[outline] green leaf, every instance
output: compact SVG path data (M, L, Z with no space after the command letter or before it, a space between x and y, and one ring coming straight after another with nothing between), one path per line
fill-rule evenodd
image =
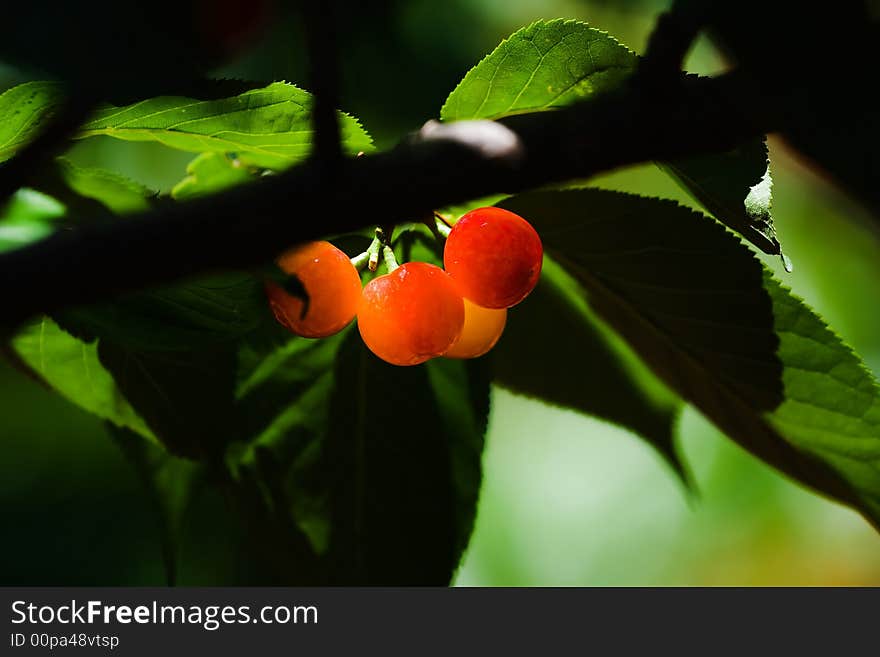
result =
M493 119L512 114L549 109L567 104L615 87L633 71L637 60L636 55L607 34L580 21L559 19L550 21L539 21L513 34L469 72L448 98L441 111L442 120Z
M442 120L495 119L517 113L546 110L567 105L615 88L635 70L638 60L636 55L608 35L581 22L570 20L556 20L548 22L539 21L516 32L471 70L448 98L441 111ZM761 138L727 153L713 154L659 165L715 217L743 235L765 253L779 254L780 250L771 215L771 183L766 145Z
M598 417L628 429L643 437L657 449L687 485L691 479L674 446L674 426L681 404L679 399L661 383L620 338L599 320L585 302L583 290L550 257L546 257L540 282L526 300L509 311L507 325L501 339L491 353L495 382L508 389L556 405Z
M177 456L217 462L226 446L236 435L237 429L234 411L234 394L236 359L235 351L229 347L197 348L184 352L163 352L130 349L102 339L98 344L98 356L102 365L111 373L119 388L153 433L171 453Z
M246 427L241 436L256 436L234 456L240 467L257 473L266 493L267 503L277 510L284 507L291 520L307 535L315 553L321 555L329 582L414 582L447 583L472 531L481 475L481 458L489 406L489 373L486 360L466 362L439 359L416 368L397 368L377 360L363 345L354 327L334 337L318 341L299 338L280 340L265 339L270 330L249 338L239 356L238 411Z
M158 520L163 562L165 566L167 585L175 585L177 577L178 549L184 518L203 475L201 466L191 461L174 457L163 449L126 430L111 426L109 432L135 470L145 488Z
M63 397L89 412L109 421L117 426L126 428L154 440L151 432L125 398L111 375L99 361L96 344L87 344L69 334L48 318L43 318L22 329L12 341L12 347L21 359L29 366L50 386Z
M187 176L172 189L171 194L174 199L181 200L215 192L223 189L255 179L259 174L259 169L245 166L239 159L230 157L224 153L211 152L201 154L189 163L186 170Z
M257 328L266 316L267 306L261 285L255 277L244 273L229 273L210 276L160 289L129 295L111 302L73 309L58 314L56 319L69 331L88 340L97 338L109 340L132 349L145 350L186 350L232 341Z
M314 553L323 554L327 551L331 523L330 498L322 453L329 420L329 404L334 384L333 364L346 331L326 339L314 340L289 336L270 342L246 341L239 353L239 382L237 392L237 411L242 420L241 441L246 441L236 458L239 467L252 469L268 491L268 503L274 507L277 515L286 515L308 538Z
M6 161L38 134L52 114L64 101L61 84L53 82L28 82L9 89L0 95L0 162Z
M97 168L86 168L78 167L65 158L58 158L56 162L57 174L62 182L77 195L99 202L115 214L124 214L148 210L159 193L114 172Z
M674 203L613 192L586 189L557 192L534 192L513 197L500 205L525 216L538 229L549 253L584 287L591 307L620 333L656 374L742 446L795 479L861 511L872 523L880 523L880 400L877 383L858 357L804 304L774 280L748 249L718 224Z
M0 218L0 253L25 246L48 236L53 232L58 219L64 216L65 208L54 199L35 190L25 188L17 191L4 206Z
M356 333L351 332L340 351L335 370L335 386L329 410L329 433L324 450L323 462L331 493L332 515L328 568L338 584L408 584L447 585L469 535L480 478L480 457L488 403L488 375L483 362L433 362L425 366L401 368L385 364L368 351Z
M104 135L131 141L155 141L176 149L199 153L205 152L232 153L245 165L277 169L284 168L305 157L310 150L312 134L310 120L312 97L308 92L283 82L275 82L264 88L251 90L229 98L204 100L172 96L152 98L123 107L109 106L99 110L82 128L78 138ZM355 118L340 112L340 128L345 149L352 153L371 150L373 142Z
M668 173L708 211L715 217L742 235L766 254L780 254L780 244L777 238L771 213L771 196L772 182L766 142L763 138L749 142L729 152L685 159L659 164L660 168Z

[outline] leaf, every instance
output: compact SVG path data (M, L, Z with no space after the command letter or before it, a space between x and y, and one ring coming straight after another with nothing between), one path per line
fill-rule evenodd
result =
M284 168L305 157L310 150L312 134L310 120L312 96L307 92L285 82L275 82L264 88L251 90L229 98L204 100L173 96L156 97L122 107L110 106L101 109L82 127L79 138L103 135L130 141L155 141L175 149L199 153L205 152L232 153L245 165L277 169ZM346 150L353 153L372 149L372 140L355 118L340 112L340 130Z
M237 427L233 408L236 360L235 351L229 347L209 348L195 348L186 352L162 352L130 349L102 339L98 344L98 354L101 364L111 373L119 388L153 433L174 456L217 462L226 446L236 435Z
M89 340L101 338L136 350L187 350L232 341L257 328L267 314L267 306L261 285L255 277L244 273L229 273L204 277L188 282L146 292L132 294L110 302L60 312L56 318L65 329L80 337Z
M159 193L114 172L98 168L81 168L65 158L57 158L56 163L57 175L68 188L80 196L97 201L115 214L124 214L148 210Z
M777 238L771 213L771 195L772 183L766 141L761 139L751 141L729 152L696 157L659 164L661 168L669 174L715 217L744 236L753 244L767 254L780 254L780 244Z
M247 442L236 459L240 467L253 469L268 491L269 502L279 515L286 515L308 538L315 553L322 554L327 551L331 518L327 471L323 470L322 452L329 420L329 404L334 384L333 364L346 331L326 339L314 340L289 336L274 343L258 343L253 339L246 341L239 355L239 383L237 391L237 411L243 424L239 439Z
M58 109L64 100L61 84L53 82L25 82L0 94L0 162L8 160L22 147L34 138L41 130L54 111Z
M58 219L64 216L65 210L56 200L37 191L25 188L17 191L4 206L0 218L0 253L25 246L48 236L53 232Z
M623 336L656 374L746 449L800 482L861 511L873 523L880 521L880 406L877 383L856 355L804 304L774 280L744 245L719 225L674 203L607 191L586 189L560 192L533 192L508 199L500 205L529 219L540 233L548 251L585 288L590 306Z
M155 440L144 422L126 400L113 378L99 361L96 344L87 344L70 335L48 318L43 318L22 328L12 341L12 346L18 356L57 392L63 397L85 410L114 424L131 430L142 436Z
M655 447L686 484L690 484L690 477L674 446L674 425L681 405L680 400L661 383L622 340L599 320L585 302L583 290L549 257L545 257L541 281L525 301L509 311L507 325L501 339L491 353L495 382L508 389L553 404L598 417L628 429L643 437Z
M214 192L255 179L260 170L243 165L241 161L224 153L211 152L201 154L191 161L187 167L187 176L172 189L171 196L177 200L183 200Z
M470 530L479 483L482 436L488 404L488 376L477 373L484 363L440 362L418 367L402 368L387 365L372 355L352 331L340 350L335 369L335 387L330 406L330 425L323 461L332 494L332 526L328 556L329 569L338 584L406 584L443 585L448 584Z
M158 519L163 562L165 566L167 583L170 587L176 584L177 577L178 549L184 517L203 475L201 466L188 460L177 458L154 444L149 443L131 432L111 426L110 434L134 468L145 487Z
M493 119L516 113L551 109L615 87L633 71L637 60L636 55L607 34L578 21L558 19L550 21L538 21L514 33L470 71L447 99L440 113L442 120Z
M513 114L557 108L614 89L633 73L638 63L638 57L610 36L581 22L570 20L539 21L515 33L472 69L448 98L441 111L442 120L494 119ZM765 253L779 254L780 250L771 215L770 178L767 150L763 139L756 140L730 152L659 164L715 217L743 235Z

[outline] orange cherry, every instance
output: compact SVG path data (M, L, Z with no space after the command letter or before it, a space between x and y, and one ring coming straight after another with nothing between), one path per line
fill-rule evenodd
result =
M389 363L402 366L415 365L441 355L459 338L464 322L464 302L448 274L438 267L424 262L408 262L385 275L376 278L364 287L357 313L359 330L365 344L375 355Z
M465 298L464 302L465 312L465 318L461 336L444 355L444 357L462 359L475 358L483 355L493 348L503 333L507 317L507 310L483 308Z
M277 262L283 272L297 276L308 296L308 306L299 298L290 294L275 282L266 281L266 289L271 308L278 321L296 335L309 338L322 338L338 333L355 317L362 290L360 276L346 254L328 242L318 241L304 244L294 248L282 255Z

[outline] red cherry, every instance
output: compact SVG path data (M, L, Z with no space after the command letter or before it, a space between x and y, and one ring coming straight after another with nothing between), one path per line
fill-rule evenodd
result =
M520 216L501 208L485 207L468 212L454 225L447 239L444 252L444 266L465 297L482 307L496 309L508 308L522 301L536 285L541 271L543 251L540 238L532 226Z
M415 365L441 355L459 338L464 322L464 302L449 276L440 268L424 262L407 262L388 274L378 277L365 286L357 311L359 331L367 347L380 358L394 365Z
M479 306L465 298L465 318L461 336L444 355L445 357L463 359L474 358L484 355L493 348L503 333L507 317L507 309L490 309Z
M346 254L328 242L318 241L298 246L282 255L277 262L284 273L296 275L308 295L308 307L303 317L304 301L290 294L277 284L270 281L266 283L266 289L272 311L281 324L297 335L310 338L320 338L338 333L354 318L360 298L362 288L359 274Z

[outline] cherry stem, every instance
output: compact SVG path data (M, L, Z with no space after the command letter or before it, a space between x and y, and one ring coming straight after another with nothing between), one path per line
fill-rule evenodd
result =
M364 252L350 259L352 264L359 272L366 266L372 272L376 271L378 264L378 259L382 244L378 237L376 236Z
M392 272L399 267L399 265L394 254L393 250L390 245L385 245L382 250L384 260L386 268L388 273Z
M450 229L453 225L447 217L441 213L437 211L433 211L433 214L436 220L440 222L444 225Z
M443 220L437 218L434 224L435 234L444 239L448 238L451 231L451 227Z

